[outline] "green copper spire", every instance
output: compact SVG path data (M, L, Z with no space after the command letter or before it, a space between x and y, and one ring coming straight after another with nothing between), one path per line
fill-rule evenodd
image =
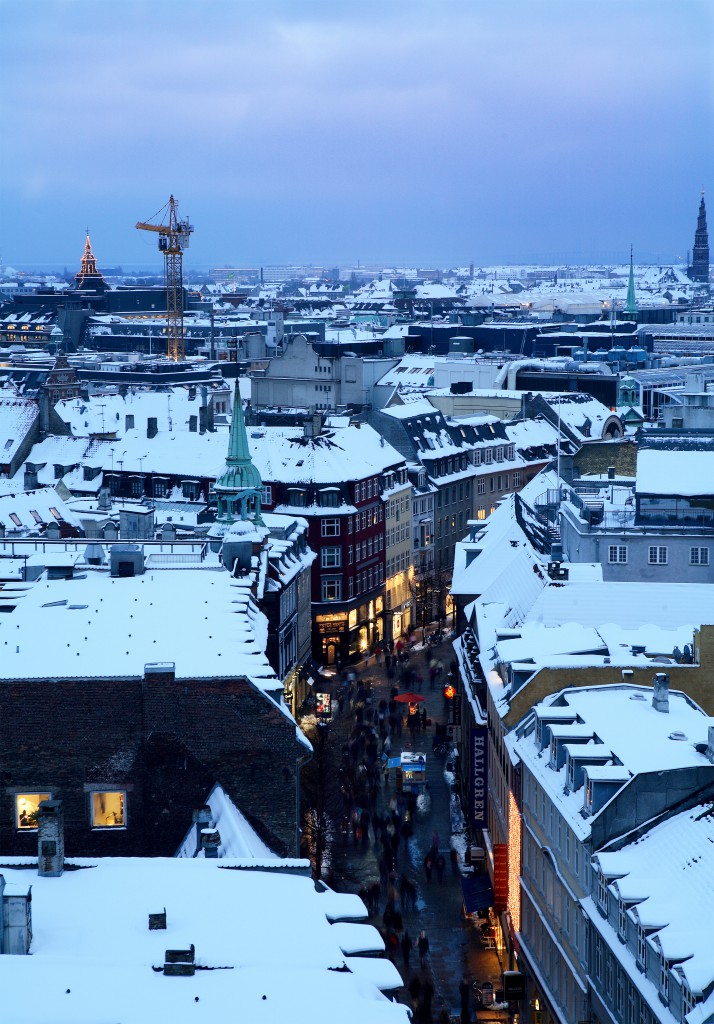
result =
M625 312L630 315L636 318L638 310L635 297L634 275L633 266L633 251L631 245L630 260L627 299L625 307Z
M251 519L257 523L262 523L261 512L262 480L251 459L238 381L236 379L232 419L226 468L216 482L217 512L219 520L232 522L238 519Z

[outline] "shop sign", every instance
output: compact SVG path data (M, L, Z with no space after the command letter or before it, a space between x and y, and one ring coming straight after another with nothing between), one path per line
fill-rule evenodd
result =
M315 694L316 704L316 715L322 717L327 718L331 717L332 712L331 707L331 693L318 692Z
M507 907L508 895L508 848L506 844L494 844L494 909L498 912L505 911Z
M470 758L471 804L471 829L482 829L488 827L487 814L488 766L488 736L487 727L483 725L473 726L471 733Z

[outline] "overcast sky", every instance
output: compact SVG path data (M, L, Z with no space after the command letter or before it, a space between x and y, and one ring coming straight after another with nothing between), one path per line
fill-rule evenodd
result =
M0 186L0 254L5 264L78 264L87 224L100 265L161 264L153 237L134 230L135 221L152 216L173 192L196 227L187 261L190 265L381 262L427 266L626 257L631 241L642 260L684 257L692 244L700 189L709 188L712 235L714 228L714 5L710 0L185 0L36 0L31 4L0 0Z

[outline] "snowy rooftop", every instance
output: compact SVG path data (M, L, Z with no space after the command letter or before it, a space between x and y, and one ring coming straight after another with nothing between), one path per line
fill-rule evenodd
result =
M699 996L714 984L714 960L711 942L711 924L714 914L714 818L710 802L674 816L648 831L639 839L616 851L599 853L594 860L608 879L613 879L612 887L620 898L635 905L628 912L648 929L648 943L661 948L666 959L681 961L675 969L683 974L692 993ZM598 928L608 930L612 948L617 948L611 928L600 917Z
M246 676L263 692L282 689L265 655L268 625L250 593L250 579L233 579L226 570L189 568L179 569L156 569L131 578L111 578L106 571L89 569L85 578L18 583L1 590L0 602L13 610L0 616L0 679L21 678L143 676L146 663L174 662L177 678Z
M232 1007L250 1024L361 1024L408 1024L408 1009L388 1000L373 982L375 969L383 967L379 981L386 988L399 986L399 974L390 962L350 959L347 972L347 954L354 945L379 953L384 945L375 929L367 925L330 924L335 918L352 916L355 900L330 891L317 892L311 878L261 868L230 870L231 860L118 858L72 862L88 869L67 871L59 878L41 878L33 870L1 869L9 886L32 887L33 939L30 956L0 956L0 985L3 991L3 1019L18 1024L143 1024L149 1019L210 1024L230 1018ZM193 943L197 965L215 970L198 970L193 977L167 977L151 968L163 966L166 949L188 949ZM148 931L148 915L166 909L167 930Z
M653 707L653 690L647 686L615 685L565 690L536 705L525 723L506 738L506 743L538 780L580 840L588 837L593 819L602 809L586 816L582 814L586 789L582 784L575 790L568 783L566 758L557 770L551 766L551 737L557 736L561 742L567 742L572 733L573 741L567 749L578 754L609 755L609 767L617 767L616 778L610 780L612 796L629 783L621 779L639 774L693 767L712 767L705 754L698 751L696 745L707 745L708 727L712 722L697 705L682 693L669 691L669 713L660 712ZM546 722L549 709L554 707L557 713L567 708L577 720L577 725L542 725L545 734L541 742L533 725L536 716L543 716Z
M403 456L383 439L377 431L365 424L355 424L327 431L313 438L305 438L303 428L264 427L248 429L248 440L252 459L264 482L329 483L363 478L371 473L378 474L389 468L403 463Z
M714 451L698 450L685 451L641 448L638 453L637 462L636 491L640 494L648 494L678 496L709 496L714 494Z
M37 403L28 399L16 398L0 398L0 464L9 463L14 459L18 451L39 415L39 408Z

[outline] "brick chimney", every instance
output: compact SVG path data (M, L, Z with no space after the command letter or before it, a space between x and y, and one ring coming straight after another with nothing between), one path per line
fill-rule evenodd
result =
M664 713L669 713L669 676L665 673L658 673L654 675L653 686L653 691L652 706L656 711Z
M64 866L64 822L62 801L58 800L41 801L38 811L38 872L41 877L58 877L63 874Z

